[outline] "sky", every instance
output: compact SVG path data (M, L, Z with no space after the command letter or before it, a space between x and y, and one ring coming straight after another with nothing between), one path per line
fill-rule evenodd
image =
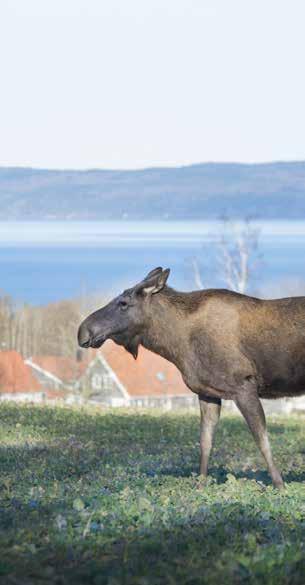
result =
M211 161L234 161L249 162L305 159L305 84L304 67L305 45L305 0L33 0L0 0L0 165L52 168L140 168L150 166L172 166Z

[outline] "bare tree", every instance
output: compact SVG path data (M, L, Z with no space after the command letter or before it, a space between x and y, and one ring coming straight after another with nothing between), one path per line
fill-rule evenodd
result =
M65 300L43 306L34 306L17 303L7 295L0 296L0 350L8 350L13 349L19 352L25 358L40 354L45 355L58 355L75 357L78 348L77 339L77 331L80 321L97 306L102 306L106 300L92 297L83 298L72 300Z
M197 258L192 258L191 260L193 271L195 284L196 286L199 290L204 288L204 284L202 279L200 269Z
M250 281L258 267L259 261L261 257L258 246L259 236L259 229L254 225L253 220L247 219L240 222L233 222L225 218L221 223L220 233L216 240L217 252L217 262L219 270L219 275L224 282L226 287L242 294L247 292ZM203 281L197 259L192 259L192 265L195 283L198 288L203 288Z
M227 220L223 220L223 227L219 245L219 254L218 259L226 286L230 289L240 293L247 293L249 282L258 266L260 255L258 249L259 230L255 227L251 219L247 219L240 223L233 223Z

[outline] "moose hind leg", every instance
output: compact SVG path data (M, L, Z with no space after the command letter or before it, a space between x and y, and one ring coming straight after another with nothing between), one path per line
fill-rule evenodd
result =
M278 488L285 487L280 473L274 464L266 427L265 414L256 390L249 381L249 385L246 389L245 387L239 392L235 402L240 411L244 417L262 454L265 459L274 486Z
M216 398L210 398L200 395L199 400L201 417L200 434L200 450L201 454L200 465L200 474L207 477L208 467L208 463L213 441L215 430L220 416L221 406L221 400Z

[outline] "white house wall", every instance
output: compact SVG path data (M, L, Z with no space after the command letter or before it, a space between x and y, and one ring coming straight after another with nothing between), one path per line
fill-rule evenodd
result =
M90 401L114 406L128 403L129 399L129 395L105 360L101 359L98 355L87 369L84 375L80 379L77 386L79 391L83 397Z

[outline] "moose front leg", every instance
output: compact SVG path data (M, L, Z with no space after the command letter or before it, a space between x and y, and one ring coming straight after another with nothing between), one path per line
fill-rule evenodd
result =
M220 415L221 407L221 400L216 398L210 398L200 395L199 396L199 400L201 417L200 434L200 449L201 453L200 466L200 474L207 477L208 467L208 463L213 441L213 438Z
M274 464L266 427L266 423L264 411L259 398L255 387L249 381L238 393L235 402L240 411L243 415L264 458L267 464L268 469L272 479L273 485L278 488L284 488L284 483L280 473Z

